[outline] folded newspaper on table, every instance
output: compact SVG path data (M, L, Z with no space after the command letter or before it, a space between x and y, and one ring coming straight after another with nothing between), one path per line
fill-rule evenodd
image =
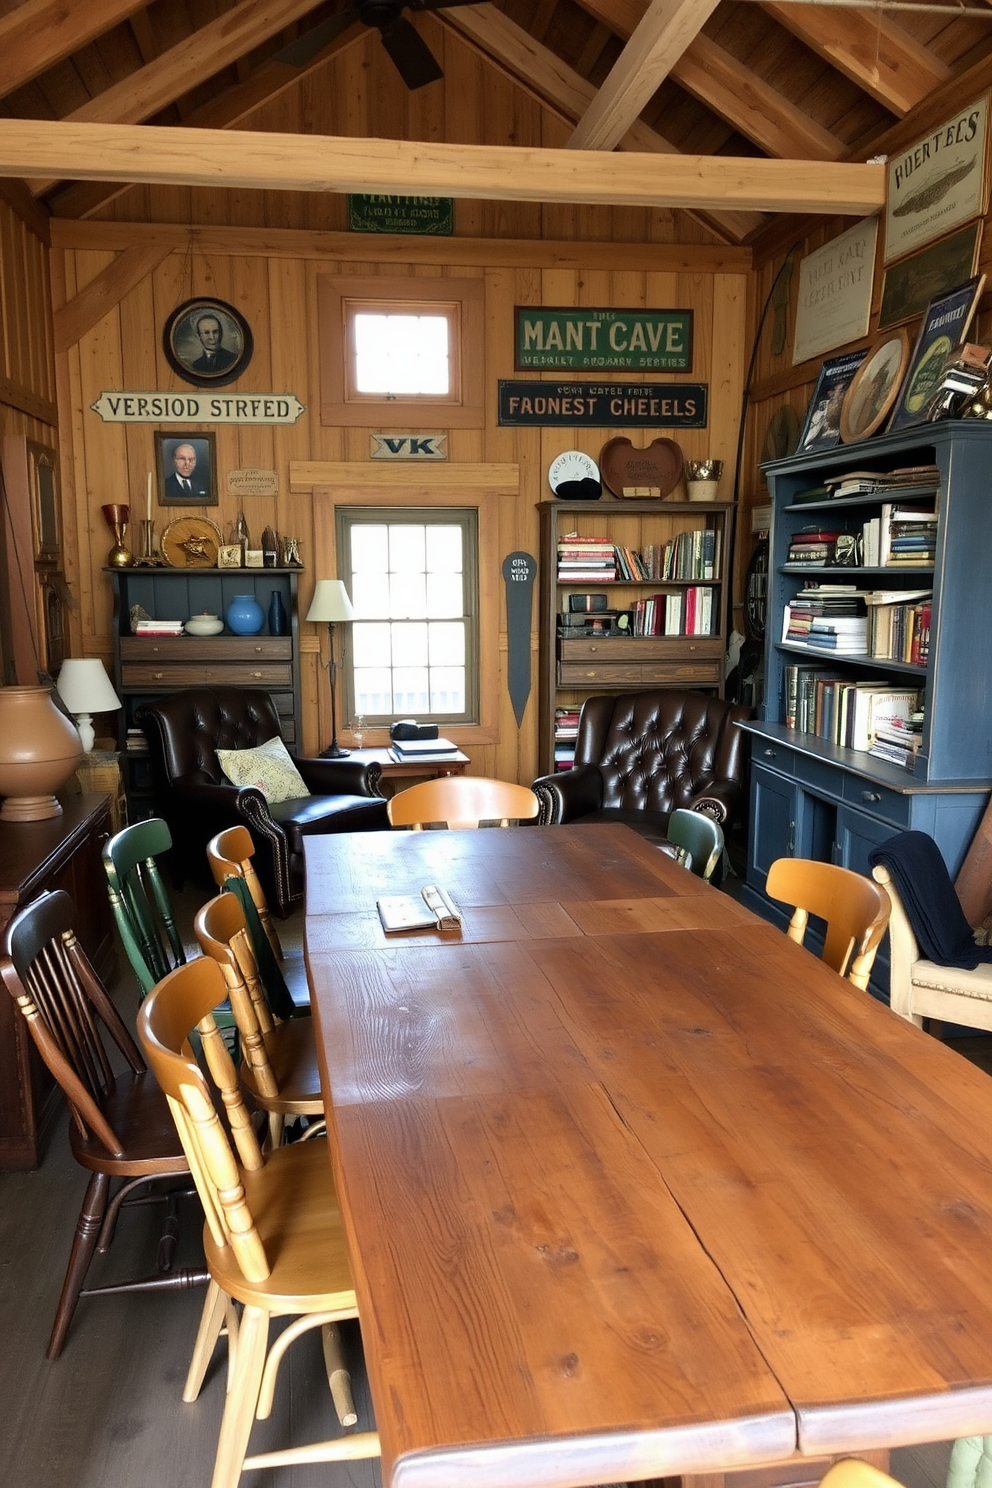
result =
M384 932L395 933L428 928L443 930L460 929L462 921L461 913L444 890L434 885L427 885L422 889L420 898L414 895L390 896L377 900L377 907Z

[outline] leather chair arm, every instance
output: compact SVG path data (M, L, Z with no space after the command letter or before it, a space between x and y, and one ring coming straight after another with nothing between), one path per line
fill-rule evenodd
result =
M244 814L244 808L250 799L257 798L266 807L264 796L256 787L239 787L227 782L218 783L181 776L171 780L170 788L188 804L196 804L207 810Z
M313 794L324 795L346 795L376 797L379 793L376 787L382 770L376 763L370 765L348 759L325 759L313 757L297 757L295 762L304 781Z
M603 797L603 783L599 768L594 765L587 765L539 778L532 786L541 803L541 824L560 824L601 809Z
M740 785L734 782L722 781L713 781L700 789L688 802L688 809L704 813L721 825L728 820L732 806L740 798Z

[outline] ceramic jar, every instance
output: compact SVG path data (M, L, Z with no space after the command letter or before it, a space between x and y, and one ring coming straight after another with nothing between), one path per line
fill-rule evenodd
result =
M255 597L251 594L235 595L228 608L225 617L228 628L236 635L254 635L261 631L265 622L265 613Z
M224 629L224 622L219 616L206 613L192 615L185 623L184 628L188 634L199 637L219 635Z
M4 798L0 818L7 821L34 821L60 816L63 808L53 793L64 785L80 763L83 753L79 732L69 718L54 705L50 686L0 686L0 793Z

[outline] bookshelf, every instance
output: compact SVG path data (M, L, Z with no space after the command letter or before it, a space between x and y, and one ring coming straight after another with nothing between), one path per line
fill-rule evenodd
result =
M556 737L556 717L575 720L583 699L596 690L619 693L659 687L673 687L722 693L727 645L726 625L728 580L734 507L732 503L605 498L595 501L551 501L539 503L540 531L539 769L542 775L570 765L572 741L564 730ZM615 577L608 566L567 569L572 552L603 562L608 549L614 550ZM608 613L571 611L573 596L600 595ZM669 577L647 578L630 555L653 559L652 572L661 573L670 543ZM587 545L565 542L575 532ZM580 615L578 623L566 623L569 615Z
M773 509L770 540L763 717L747 727L753 736L746 901L781 924L788 912L764 896L765 877L772 861L783 854L832 861L866 874L870 849L901 829L922 830L935 838L953 876L984 811L992 784L992 648L984 618L992 565L992 506L989 495L992 427L982 421L948 421L848 446L786 458L765 466ZM856 597L885 595L879 604L863 604L865 631L838 651L811 645L793 621L805 586L850 585ZM880 694L883 720L889 698L917 694L923 707L909 747L886 759L869 752L876 736L859 694ZM839 532L862 540L851 566L797 560L797 554L817 551L805 534ZM819 671L811 698L807 679L806 712L796 697L796 672ZM915 532L897 532L904 512L935 513L936 521L907 523ZM887 985L887 960L881 957L880 985ZM899 625L882 610L902 611ZM850 728L857 701L858 731ZM834 693L824 718L826 692Z

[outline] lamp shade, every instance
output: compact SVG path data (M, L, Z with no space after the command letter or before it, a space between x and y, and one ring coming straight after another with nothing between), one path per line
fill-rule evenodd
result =
M343 581L336 579L316 581L313 597L306 618L307 622L350 622L357 618Z
M102 662L96 658L71 658L64 661L58 677L57 690L65 705L72 714L84 714L105 713L120 708L121 704Z

